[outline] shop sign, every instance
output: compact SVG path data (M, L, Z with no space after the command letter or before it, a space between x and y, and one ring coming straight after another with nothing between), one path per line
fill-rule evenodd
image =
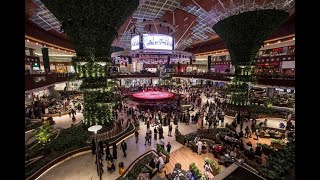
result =
M275 90L282 92L284 92L284 89L279 88L275 88Z

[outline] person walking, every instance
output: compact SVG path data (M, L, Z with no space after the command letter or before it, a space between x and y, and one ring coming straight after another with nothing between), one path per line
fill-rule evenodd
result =
M265 119L264 122L264 126L267 127L267 121L269 120Z
M154 129L154 140L157 140L157 135L158 131L156 126Z
M136 143L138 143L138 139L139 133L137 129L135 132L135 137Z
M104 154L103 149L103 143L104 142L100 141L98 143L99 148L98 146L99 154L103 155Z
M144 145L148 144L146 143L149 142L149 134L150 133L146 132L145 139L145 144Z
M113 159L117 159L117 147L115 143L113 145Z
M249 138L250 130L248 126L246 126L245 131L245 137L248 138Z
M167 152L170 153L172 147L170 143L169 141L166 147L167 147Z
M168 136L171 137L172 137L172 133L171 135L173 129L172 124L170 124L168 132Z
M147 132L150 128L150 124L148 120L147 123Z
M149 141L148 139L149 146L151 146L152 132L153 131L149 130L148 137Z
M164 149L165 148L165 144L163 136L160 140L160 146Z
M95 155L96 153L96 145L94 139L92 139L91 147L92 153L92 155Z
M254 131L251 132L255 132L256 138L256 140L260 140L259 139L260 132L258 128Z
M158 129L159 135L159 139L163 138L163 129L161 125L160 125Z
M70 118L71 118L71 112L70 109L68 113Z
M204 169L205 169L204 174L206 179L209 179L209 173L213 172L212 171L212 169L209 163L207 162L205 162Z
M120 148L121 151L122 149L124 156L125 158L126 156L127 145L125 141L122 141Z
M199 140L197 143L198 151L198 155L201 155L202 149L202 145L203 143Z
M76 116L75 115L75 112L73 108L71 110L72 117Z
M243 120L241 120L240 125L240 132L243 128Z
M109 143L107 141L106 146L106 150L105 151L106 155L106 159L107 161L107 157L110 156L111 156L109 147Z

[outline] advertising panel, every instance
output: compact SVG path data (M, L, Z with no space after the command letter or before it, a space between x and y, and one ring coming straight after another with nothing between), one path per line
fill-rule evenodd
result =
M131 50L135 50L139 49L139 38L140 40L139 35L135 35L137 36L132 37L131 42Z
M143 34L143 49L150 49L167 50L173 50L173 40L171 36L160 34Z

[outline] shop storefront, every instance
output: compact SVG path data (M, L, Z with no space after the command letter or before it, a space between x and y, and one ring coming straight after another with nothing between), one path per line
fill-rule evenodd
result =
M231 61L224 61L220 62L214 62L213 64L213 68L214 68L212 72L219 73L230 73L231 69Z
M273 61L273 62L269 60L263 60L259 61L258 59L258 63L257 63L255 68L254 73L260 75L264 75L268 74L269 75L280 74L280 68L281 70L280 63L279 61Z
M150 78L127 78L125 79L121 79L121 85L126 87L130 87L149 85L152 83L153 84L157 82L152 82L154 81Z
M295 76L295 61L283 61L282 64L282 68L281 66L282 72L283 75L291 76Z

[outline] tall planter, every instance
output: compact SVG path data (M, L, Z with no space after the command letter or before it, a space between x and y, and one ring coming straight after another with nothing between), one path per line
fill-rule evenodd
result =
M107 68L112 64L111 53L114 49L111 45L114 40L118 35L118 30L128 17L132 14L139 4L138 0L88 0L79 0L75 1L71 0L41 0L45 5L56 17L62 24L62 28L75 47L77 57L73 58L72 62L78 75L77 79L83 82L80 87L84 94L84 123L89 125L98 124L103 124L106 126L112 124L112 110L119 101L118 95L114 93L115 83L111 73Z
M235 76L229 89L230 96L229 103L234 105L245 106L249 105L248 98L248 82L254 81L251 76L252 70L252 62L263 43L272 33L275 29L281 25L290 14L282 10L270 9L263 10L251 11L238 14L227 18L220 21L213 26L213 29L225 43L227 47L231 57L232 64L235 65Z

